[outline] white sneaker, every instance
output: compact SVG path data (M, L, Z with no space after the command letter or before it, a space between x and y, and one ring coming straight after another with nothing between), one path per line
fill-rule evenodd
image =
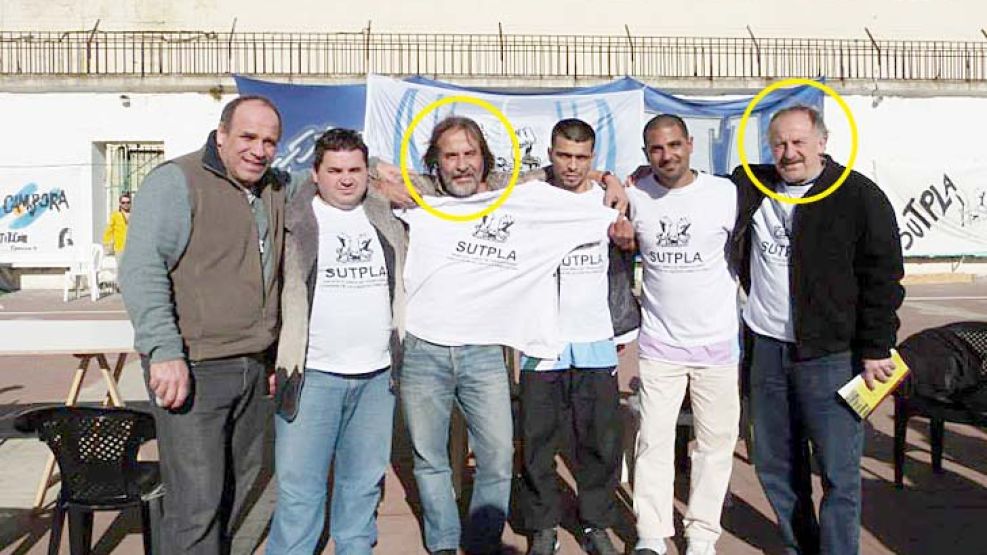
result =
M652 541L638 542L633 553L635 555L667 555L667 548L664 539L656 541Z
M715 546L715 542L707 541L689 541L687 550L686 551L686 555L716 555Z

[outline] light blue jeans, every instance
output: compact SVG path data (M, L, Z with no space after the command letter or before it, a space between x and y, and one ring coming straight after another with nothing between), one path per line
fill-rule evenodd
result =
M323 531L329 469L335 456L334 482L331 500L330 533L335 542L335 553L342 555L370 554L377 539L376 512L385 471L390 459L395 398L390 386L390 370L386 369L375 373L347 376L306 369L297 417L291 423L276 415L275 463L277 484L277 502L267 546L267 554L312 554Z
M414 451L414 473L424 511L426 548L431 552L459 548L461 531L458 511L452 483L448 449L451 411L454 401L464 414L469 434L469 443L475 455L476 467L464 546L468 551L483 553L499 547L509 507L513 457L513 427L508 377L501 346L476 346L448 347L430 343L408 334L404 344L404 359L400 382L401 401Z

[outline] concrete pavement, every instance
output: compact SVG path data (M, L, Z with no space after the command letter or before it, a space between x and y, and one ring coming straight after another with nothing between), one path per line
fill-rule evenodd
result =
M863 462L864 500L862 551L865 555L938 553L958 555L987 553L987 455L987 432L965 426L947 425L944 474L935 476L931 471L927 423L914 419L910 427L905 490L895 490L892 481L891 451L893 432L891 402L883 404L868 420L866 449ZM0 357L0 553L45 553L51 511L35 514L29 509L48 450L36 439L11 437L8 416L35 403L63 401L76 363L72 357ZM777 553L779 549L770 512L741 441L736 449L731 501L724 514L724 534L718 545L718 552L728 554ZM412 475L410 447L399 418L395 428L393 464L385 480L385 493L379 515L380 539L376 552L386 554L424 553ZM910 284L907 298L900 314L903 323L899 340L920 329L958 320L987 320L987 281L963 284ZM92 303L86 299L61 303L60 292L26 291L0 296L0 319L56 318L61 319L125 318L118 295ZM98 514L94 537L97 553L141 553L141 545L136 515ZM258 489L258 498L236 538L235 553L248 553L262 548L275 496L271 481ZM131 357L119 382L124 398L133 403L147 402L137 361ZM621 523L613 535L620 544L634 539L629 484L621 485ZM561 536L563 554L582 553L572 533L578 529L570 490ZM105 392L97 372L91 372L82 393L82 400L99 401ZM624 387L636 373L635 352L631 350L622 356L621 380ZM688 493L688 478L682 474L676 484L679 519ZM506 544L523 553L526 540L509 530L503 536ZM671 552L685 548L679 538ZM50 488L49 501L54 498L57 486ZM153 445L146 451L153 458Z

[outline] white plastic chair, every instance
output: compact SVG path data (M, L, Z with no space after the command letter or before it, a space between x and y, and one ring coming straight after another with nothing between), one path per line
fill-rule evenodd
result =
M91 300L95 303L100 297L100 288L98 278L98 271L101 267L103 256L103 247L99 244L91 244L88 256L72 264L64 275L63 302L67 302L70 287L73 291L73 299L77 298L80 291L79 278L85 278L90 291Z
M104 285L112 292L119 292L118 278L119 266L118 262L119 258L119 254L104 254L99 268L97 272L97 277L101 290Z

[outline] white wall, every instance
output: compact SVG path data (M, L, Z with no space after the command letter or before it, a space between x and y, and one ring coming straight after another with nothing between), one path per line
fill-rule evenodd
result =
M857 166L859 171L873 177L873 164L877 162L879 175L883 166L902 163L917 163L940 165L970 165L985 162L983 133L987 126L987 98L965 97L913 98L864 96L846 96L846 100L857 123L860 141ZM836 102L827 98L825 106L826 120L831 132L829 149L836 158L845 160L850 150L848 122Z
M635 35L747 36L746 25L750 25L759 37L864 37L865 25L879 38L983 41L979 29L987 23L987 3L980 0L781 0L707 0L700 2L660 2L636 0L608 0L602 3L543 0L534 3L528 0L437 0L421 1L365 0L361 2L341 1L285 1L275 4L258 0L174 0L135 0L124 2L109 0L4 0L0 5L0 28L10 30L61 30L91 28L98 18L102 30L228 30L236 17L238 31L356 31L365 27L371 19L374 31L473 33L496 33L500 21L506 33L623 35L625 23Z
M855 168L876 181L888 195L897 213L899 226L904 235L902 243L906 256L925 256L938 253L987 255L987 159L984 155L983 133L987 126L987 99L963 97L918 98L882 97L874 95L846 97L859 129L859 150ZM829 150L837 160L846 161L850 148L848 121L834 101L828 100L825 106L827 122L831 130Z
M104 211L98 205L105 200L104 183L94 183L94 142L163 142L166 159L200 148L210 130L215 128L223 103L231 97L218 101L206 94L141 94L129 93L130 107L124 106L119 93L69 93L65 94L0 94L0 110L5 116L6 133L0 134L0 152L4 153L0 168L0 180L25 179L35 171L41 183L46 175L63 174L66 167L78 167L79 182L71 185L76 188L73 210L80 210L73 232L76 248L102 241L100 235L104 223L93 216Z
M208 95L189 93L155 94L128 93L131 107L124 107L119 93L68 93L64 94L0 94L0 113L5 114L5 129L12 130L0 135L0 152L4 153L0 168L0 179L4 179L4 167L16 166L20 175L24 167L36 166L39 177L61 165L83 165L79 183L84 215L75 232L76 245L90 244L103 223L99 208L101 182L93 185L93 144L98 142L163 141L167 159L201 147L208 131L215 127L222 106L230 97L217 100ZM874 96L847 96L861 135L856 169L885 186L899 186L903 168L918 168L932 177L918 176L911 185L917 196L928 183L948 172L971 198L977 188L987 186L987 162L983 154L983 130L987 128L987 98L914 98L886 97L874 106ZM826 104L827 121L831 131L828 151L839 161L846 161L849 152L848 125L837 105L829 99ZM987 245L987 225L956 230L936 241L960 241L963 233L980 233ZM895 207L900 213L902 204L899 198Z

